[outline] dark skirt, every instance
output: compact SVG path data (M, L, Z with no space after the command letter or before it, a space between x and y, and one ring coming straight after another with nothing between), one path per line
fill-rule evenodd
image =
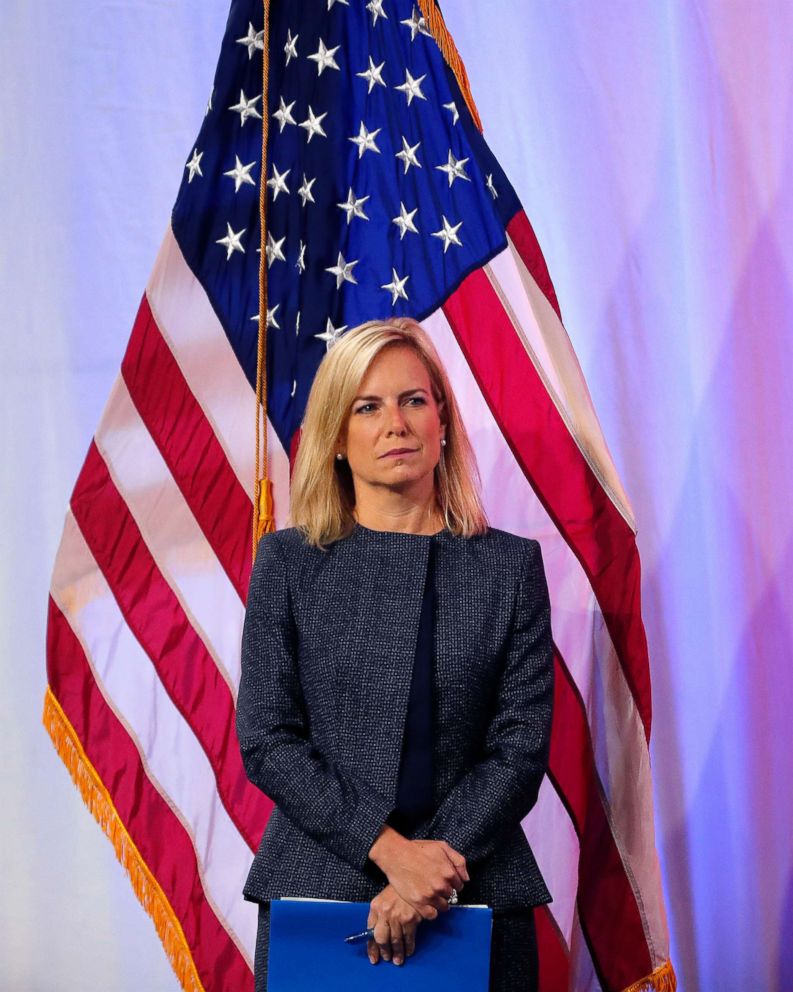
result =
M491 945L489 992L536 992L538 985L538 959L533 909L494 912ZM259 915L254 967L255 975L255 992L267 992L267 962L269 931L269 903L262 903L259 907ZM416 943L420 944L420 927Z

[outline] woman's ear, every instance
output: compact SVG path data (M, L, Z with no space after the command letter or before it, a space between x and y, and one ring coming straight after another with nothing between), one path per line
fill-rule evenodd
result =
M446 404L444 399L440 399L437 404L441 428L441 437L445 438L448 424L448 420L446 412Z

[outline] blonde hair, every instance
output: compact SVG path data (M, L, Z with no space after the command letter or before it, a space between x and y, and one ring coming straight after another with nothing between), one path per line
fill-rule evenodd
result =
M354 398L373 360L386 347L404 345L411 348L427 369L436 402L444 408L446 444L435 472L436 499L446 527L455 535L468 537L485 532L488 523L478 490L480 478L474 453L446 372L428 335L411 317L367 322L347 332L328 352L319 366L308 399L291 484L290 512L292 525L300 529L309 544L320 547L350 535L355 525L353 510L355 505L352 475L348 463L335 458L336 442L345 430Z

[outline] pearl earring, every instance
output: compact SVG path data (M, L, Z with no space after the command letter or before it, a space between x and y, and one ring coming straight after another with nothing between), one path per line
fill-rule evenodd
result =
M446 442L447 443L445 438L442 438L441 440L441 444L444 448L446 446Z
M338 461L342 461L344 459L344 455L340 452L336 452L336 458Z

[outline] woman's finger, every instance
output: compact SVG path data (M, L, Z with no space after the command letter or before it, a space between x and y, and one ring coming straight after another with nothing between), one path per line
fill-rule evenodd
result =
M391 960L391 936L390 927L388 921L383 919L379 919L374 926L374 939L379 949L380 955L385 962Z
M417 925L415 924L403 925L403 936L405 952L405 957L412 956L415 951Z
M445 842L442 842L442 848L457 873L459 878L462 883L470 881L465 858L449 845ZM458 886L454 885L455 888L462 888L462 885Z
M464 860L461 865L455 857L453 850L444 845L443 849L449 863L452 868L454 873L450 880L451 886L459 892L463 887L465 882L469 880Z
M377 964L380 958L380 954L378 946L372 937L367 943L367 951L369 959L372 964Z
M390 938L391 944L392 960L395 965L400 965L404 962L405 954L403 932L402 925L396 921L392 921Z

